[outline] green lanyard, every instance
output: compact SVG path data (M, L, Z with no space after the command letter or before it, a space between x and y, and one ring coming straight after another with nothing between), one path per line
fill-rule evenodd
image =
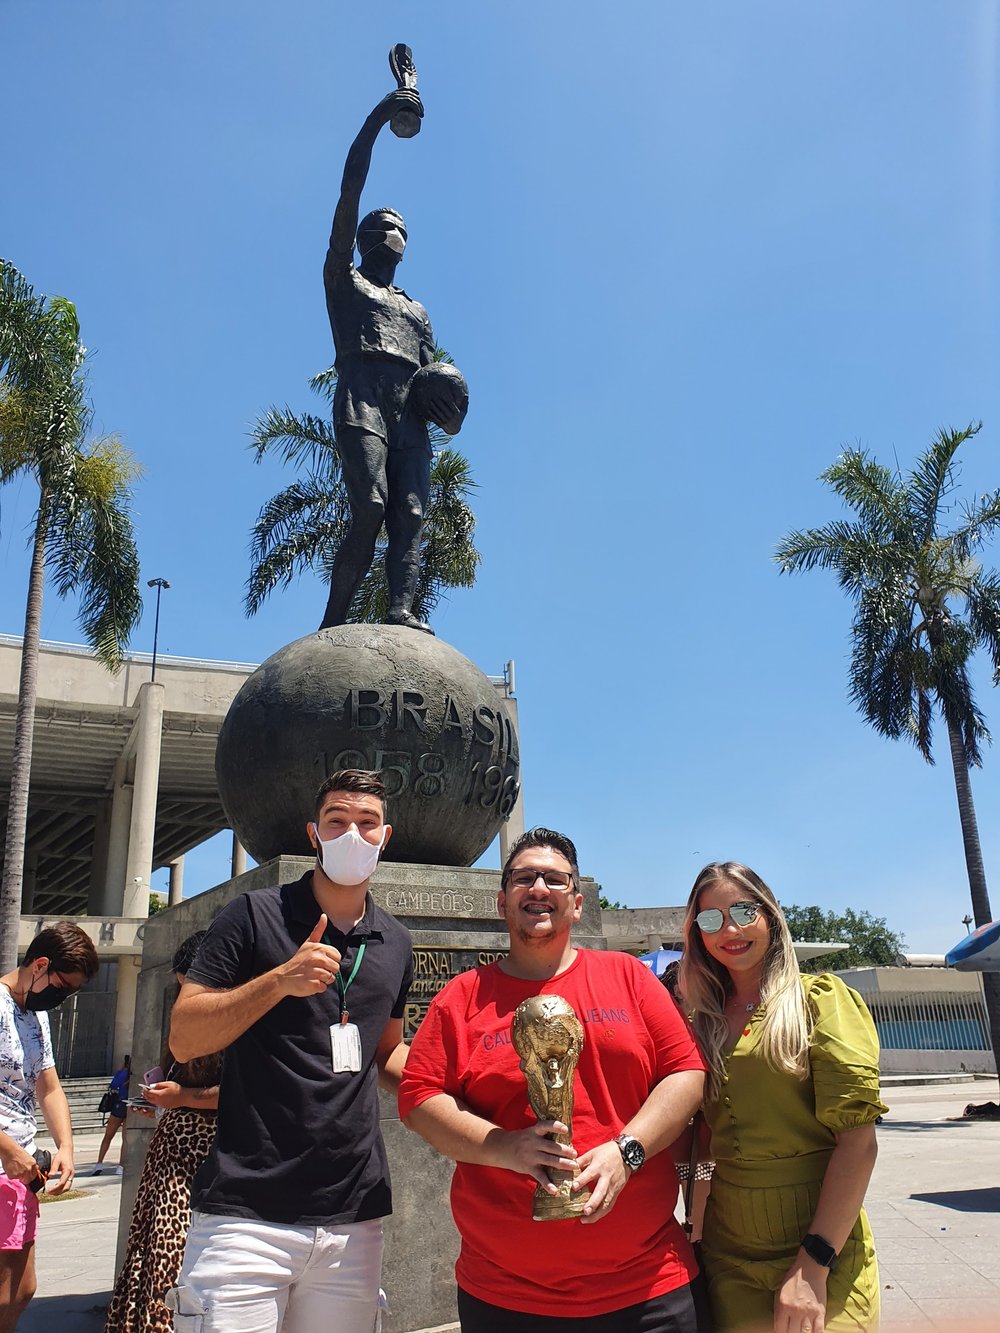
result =
M337 980L341 1001L341 1015L340 1022L342 1026L348 1022L349 1013L346 1007L347 990L354 980L359 970L366 948L366 940L362 939L357 952L356 959L350 974L346 982L344 981L341 973L337 972Z

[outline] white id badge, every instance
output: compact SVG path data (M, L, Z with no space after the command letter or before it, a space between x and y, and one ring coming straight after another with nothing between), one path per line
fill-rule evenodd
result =
M337 1023L330 1026L332 1053L333 1071L337 1073L350 1072L360 1072L362 1065L362 1054L359 1028L354 1024L349 1022L345 1024Z

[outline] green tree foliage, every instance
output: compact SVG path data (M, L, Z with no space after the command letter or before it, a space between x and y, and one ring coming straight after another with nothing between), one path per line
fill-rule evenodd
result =
M612 902L603 892L599 896L599 905L602 910L621 910L626 906L616 900Z
M38 505L31 534L32 554L27 596L0 904L0 970L6 971L16 963L17 930L21 901L43 594L47 573L60 596L78 595L80 628L99 659L111 670L118 670L130 635L142 614L138 559L129 509L131 486L140 469L116 438L88 439L91 415L86 393L85 360L75 308L66 298L38 296L12 264L0 259L0 485L29 478L38 488Z
M956 454L960 447L979 432L979 423L961 431L941 430L906 477L879 464L862 449L847 450L821 477L855 516L790 534L779 543L775 556L782 572L830 569L855 607L849 675L851 697L868 723L883 736L911 741L931 764L934 719L944 721L953 769L975 925L992 921L969 769L980 764L989 733L969 679L969 661L978 649L988 653L996 682L1000 684L1000 574L983 568L976 555L1000 527L1000 490L960 503L954 496L958 480ZM986 974L984 984L993 1048L1000 1064L1000 976Z
M906 946L903 937L891 931L885 919L877 917L866 911L856 912L850 909L842 913L823 910L817 906L783 906L782 910L794 940L801 941L843 943L849 944L849 949L819 956L800 964L803 972L820 972L870 966L893 966Z
M245 599L246 614L254 615L274 588L285 587L303 570L311 570L329 582L334 558L350 522L350 508L331 425L325 417L297 413L287 406L270 408L254 425L250 438L258 462L270 455L303 469L305 474L266 503L259 514L251 535L251 567ZM418 619L427 620L448 588L473 586L480 558L474 543L475 518L468 501L475 484L467 461L441 430L433 425L428 428L433 451L430 492L421 542L421 564L412 609ZM386 536L382 529L371 568L352 603L350 618L352 622L383 623L389 602L385 570ZM310 387L332 405L337 373L331 368L310 380Z

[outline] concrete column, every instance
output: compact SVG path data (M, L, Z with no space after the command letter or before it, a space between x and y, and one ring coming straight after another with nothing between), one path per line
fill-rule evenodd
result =
M234 832L232 838L231 874L234 879L245 873L247 868L247 857L245 849Z
M177 906L183 899L184 859L183 855L169 864L169 880L168 907Z
M123 916L123 910L133 798L133 787L124 778L124 764L116 765L116 780L112 797L105 880L100 901L94 904L94 914L102 916Z
M500 858L502 866L506 860L511 846L525 831L525 825L523 799L523 766L519 775L521 779L517 799L509 817L501 827L499 835L500 843ZM518 749L520 755L520 743L517 699L508 696L504 702L512 720L515 733L518 738Z
M94 916L104 915L104 903L108 874L108 860L113 799L110 795L98 802L95 811L95 830L88 895L88 914Z
M135 772L122 914L127 917L147 917L148 910L153 851L164 701L164 688L162 684L147 681L140 688L138 698L139 710L135 749Z
M25 858L22 882L22 898L21 913L27 915L34 912L34 900L37 883L38 857L38 852L29 852Z
M127 954L118 956L116 970L116 1001L114 1023L114 1069L120 1068L124 1055L133 1052L133 1033L135 1017L137 983L139 975L141 956ZM135 1080L134 1094L138 1095L137 1080ZM143 1071L139 1069L140 1078Z

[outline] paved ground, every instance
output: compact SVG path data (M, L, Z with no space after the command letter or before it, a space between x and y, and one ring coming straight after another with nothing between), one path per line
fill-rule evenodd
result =
M950 1121L947 1117L960 1115L967 1102L999 1101L996 1079L951 1087L896 1087L883 1094L892 1111L879 1130L879 1158L867 1202L879 1257L882 1286L883 1327L889 1333L936 1329L948 1333L974 1329L979 1333L995 1333L1000 1326L1000 1121Z
M955 1121L967 1102L1000 1101L996 1080L953 1086L892 1087L884 1095L892 1111L879 1130L880 1157L867 1200L881 1263L884 1333L996 1333L1000 1325L1000 1122ZM113 1279L120 1177L115 1175L90 1176L100 1136L88 1135L77 1140L78 1187L91 1191L88 1197L43 1205L38 1246L39 1294L19 1323L17 1333L100 1333ZM109 1156L117 1159L117 1143Z

